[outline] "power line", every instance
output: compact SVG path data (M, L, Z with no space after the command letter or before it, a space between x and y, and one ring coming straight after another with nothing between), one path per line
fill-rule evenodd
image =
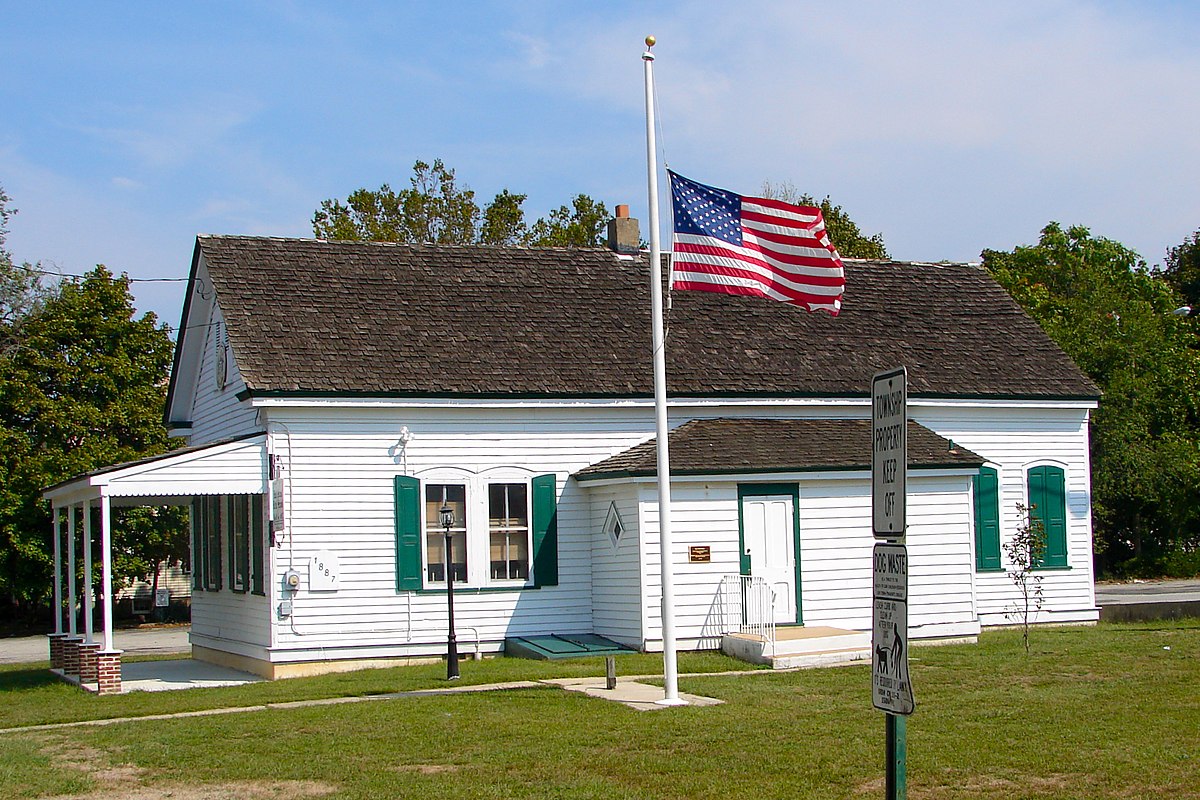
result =
M23 265L14 265L15 268L21 269L27 272L62 278L85 279L87 275L70 273L52 270L47 270L37 266L27 264ZM127 273L123 273L129 282L186 282L190 278L138 278L129 276Z

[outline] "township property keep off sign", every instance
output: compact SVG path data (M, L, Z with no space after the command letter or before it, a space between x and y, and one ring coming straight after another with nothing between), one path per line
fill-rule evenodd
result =
M902 544L876 543L873 553L873 580L872 701L875 708L895 714L910 715L916 706L909 676L907 608L908 584L908 567L907 548Z
M906 369L902 367L874 375L872 381L872 487L873 531L876 538L903 542L905 535L906 511L907 434L907 380Z

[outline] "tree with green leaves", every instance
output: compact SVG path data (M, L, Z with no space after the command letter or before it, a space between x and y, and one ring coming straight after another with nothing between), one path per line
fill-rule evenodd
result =
M10 607L29 607L44 602L51 590L52 555L51 516L40 495L44 487L97 468L167 451L171 447L161 417L173 347L166 328L150 313L136 317L127 276L116 276L100 265L80 279L62 281L51 295L20 319L20 344L0 356L0 597L7 597ZM129 568L157 557L144 548L136 526L114 530L117 567ZM172 548L177 556L187 552L186 527L179 527Z
M881 260L889 258L881 232L866 236L840 205L834 204L828 196L818 203L811 195L800 192L791 182L775 183L764 181L761 196L795 205L816 206L821 209L829 237L841 256L849 258Z
M525 221L522 205L527 196L523 194L512 194L506 189L499 193L494 199L482 212L483 219L478 238L479 243L494 245L518 245L524 243L528 236L528 227Z
M1016 247L1012 252L984 250L984 266L1098 385L1103 393L1098 410L1092 415L1090 432L1095 546L1101 569L1114 574L1200 573L1200 354L1194 347L1193 321L1170 314L1178 300L1170 285L1134 252L1117 242L1092 236L1085 227L1066 228L1053 223L1044 228L1037 245Z
M1037 571L1046 552L1047 538L1044 524L1034 513L1034 508L1018 503L1017 511L1020 522L1013 534L1004 544L1003 549L1007 557L1006 573L1017 590L1017 598L1006 614L1009 619L1014 619L1022 628L1022 639L1026 655L1030 650L1030 626L1044 602L1042 577Z
M1183 299L1186 304L1192 307L1194 313L1200 314L1200 229L1185 239L1184 243L1170 249L1167 254L1164 275L1165 280Z
M323 200L313 219L314 234L319 238L398 242L426 242L442 244L464 244L474 240L480 214L473 191L458 187L453 169L447 169L439 158L431 165L421 161L415 162L409 188L396 192L386 183L376 191L361 189L351 193L344 204L337 200Z
M359 189L350 194L345 203L336 199L322 201L313 218L314 235L321 239L417 243L595 247L600 245L609 216L604 204L581 194L574 198L570 207L562 206L530 226L526 222L522 205L528 196L504 190L481 210L471 189L459 187L454 170L436 158L431 165L421 161L415 162L409 188L396 192L386 183L377 190Z
M42 272L38 265L27 263L16 264L6 247L9 221L18 211L10 206L11 199L0 186L0 354L15 345L18 324L22 318L35 308L44 297L47 291L41 280Z
M525 242L534 247L560 246L565 247L603 247L609 215L604 203L595 201L587 195L579 194L574 197L570 207L564 205L551 212L548 218L541 218L532 226Z

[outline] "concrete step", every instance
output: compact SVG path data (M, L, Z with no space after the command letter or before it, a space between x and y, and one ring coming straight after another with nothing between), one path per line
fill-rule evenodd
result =
M789 626L777 628L774 645L757 636L745 634L728 634L723 637L722 651L735 658L758 664L768 664L777 669L850 663L870 659L871 632L867 631L854 631L821 626Z

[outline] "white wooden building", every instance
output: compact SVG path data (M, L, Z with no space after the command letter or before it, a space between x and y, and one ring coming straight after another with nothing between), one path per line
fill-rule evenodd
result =
M167 423L190 447L165 456L82 476L46 491L64 521L82 503L175 502L193 507L192 643L195 656L275 677L443 655L448 622L439 507L453 507L456 622L460 651L500 652L511 637L591 633L646 651L662 648L647 259L603 250L423 246L206 236L197 240L166 410ZM1017 506L1036 504L1049 530L1041 621L1094 622L1088 421L1099 391L979 266L848 261L844 309L836 319L764 300L676 292L668 318L668 374L673 474L677 638L682 648L718 648L728 625L732 579L747 575L769 588L774 623L865 630L871 625L869 399L871 374L901 364L909 371L910 465L908 491L912 637L969 639L985 625L1006 624L1015 596L999 548L1019 522Z

